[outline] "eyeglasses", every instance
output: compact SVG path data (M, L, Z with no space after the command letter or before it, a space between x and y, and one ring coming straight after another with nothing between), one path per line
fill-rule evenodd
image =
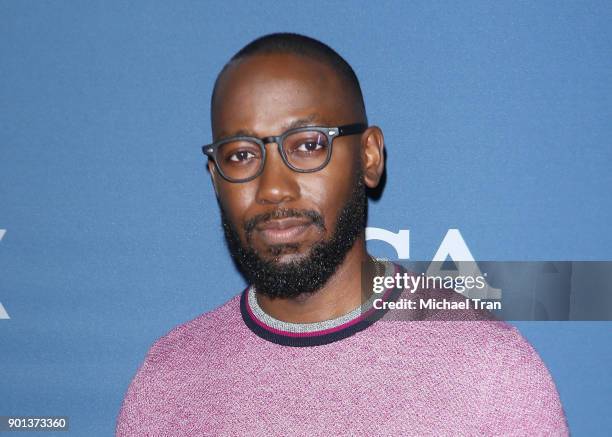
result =
M221 139L211 144L202 146L203 153L212 159L220 175L228 181L236 183L247 182L256 178L263 172L266 158L265 144L276 143L283 162L292 170L302 173L316 172L324 168L328 163L331 157L333 140L338 137L363 133L368 126L362 123L333 127L309 126L289 130L278 136L271 136L260 138L249 136L235 136Z

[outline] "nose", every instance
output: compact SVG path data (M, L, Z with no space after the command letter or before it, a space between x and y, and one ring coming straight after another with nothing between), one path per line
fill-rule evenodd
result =
M299 197L300 189L296 179L297 173L290 169L283 161L277 143L266 143L266 159L262 173L256 180L258 184L256 200L259 204L281 204L290 202L295 200Z

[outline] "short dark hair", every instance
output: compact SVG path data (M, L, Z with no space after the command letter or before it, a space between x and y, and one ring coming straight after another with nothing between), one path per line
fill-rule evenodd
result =
M253 55L260 54L293 54L312 58L322 62L333 68L338 74L344 78L351 92L355 97L360 111L363 115L363 122L367 123L367 119L364 100L359 81L353 69L347 61L329 46L320 41L310 37L294 33L271 33L255 39L240 50L228 61L216 78L211 99L211 116L214 104L217 87L220 79L225 71L236 62Z

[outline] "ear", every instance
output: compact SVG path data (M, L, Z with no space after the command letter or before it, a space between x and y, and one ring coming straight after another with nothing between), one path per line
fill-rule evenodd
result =
M210 173L211 179L215 192L217 198L219 198L218 187L218 180L219 176L216 168L212 159L209 159L207 165L208 172Z
M362 160L364 179L365 185L369 188L375 188L379 183L384 170L384 136L382 130L376 126L370 126L362 135L361 139L362 147Z

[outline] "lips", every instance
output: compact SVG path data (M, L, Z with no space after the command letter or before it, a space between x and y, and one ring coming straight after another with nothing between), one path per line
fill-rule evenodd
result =
M256 226L255 229L265 243L271 245L293 243L300 239L309 229L313 224L312 220L308 218L294 217L290 217L288 218L268 220Z

